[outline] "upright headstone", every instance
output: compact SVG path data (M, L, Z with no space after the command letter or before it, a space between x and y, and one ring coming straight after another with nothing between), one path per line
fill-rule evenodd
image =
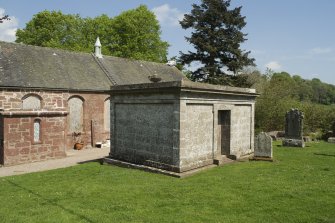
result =
M303 112L302 112L297 109L292 109L286 113L285 134L285 138L283 141L283 146L296 147L303 147L305 146L303 138L303 122L304 116Z
M272 137L266 133L262 132L255 137L255 138L254 159L259 159L272 160L273 155L272 150Z

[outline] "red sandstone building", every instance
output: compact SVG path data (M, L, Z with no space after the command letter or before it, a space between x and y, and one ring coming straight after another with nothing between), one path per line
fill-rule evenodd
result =
M162 82L179 81L183 78L181 74L176 68L163 64L125 59L107 56L101 57L101 43L97 40L95 54L71 52L57 49L47 48L10 43L0 42L0 165L14 165L31 162L65 157L68 150L73 149L76 142L82 142L85 148L95 147L97 143L104 142L110 138L110 97L109 92L110 86L131 84L150 83L150 76L158 75Z

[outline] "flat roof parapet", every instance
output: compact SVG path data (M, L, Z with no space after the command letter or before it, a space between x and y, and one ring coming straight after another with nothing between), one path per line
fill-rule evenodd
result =
M255 89L247 88L232 87L230 86L216 85L201 83L194 82L186 80L179 81L166 82L154 83L147 83L139 84L123 85L111 86L111 93L120 93L143 92L148 92L164 90L190 91L195 92L219 93L223 94L250 95L254 96L258 96Z

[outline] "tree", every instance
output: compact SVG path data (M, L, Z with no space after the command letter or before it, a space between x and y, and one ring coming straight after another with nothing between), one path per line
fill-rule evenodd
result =
M27 23L25 28L17 30L16 36L17 36L16 42L21 42L27 44L40 46L66 49L78 51L82 51L82 43L79 41L81 36L81 31L80 29L83 25L83 20L77 15L68 15L62 14L59 10L58 12L54 11L43 11L33 16L35 17Z
M112 54L116 56L160 62L166 62L167 56L168 43L161 40L160 37L161 32L159 23L154 14L146 6L142 5L135 9L123 12L118 16L114 17L111 27L112 31L110 45L109 47Z
M0 17L0 23L2 23L6 20L10 20L9 16L7 15L3 15L5 16Z
M59 11L43 11L37 14L29 21L24 29L19 29L16 34L17 37L16 42L21 42L26 44L65 49L74 51L91 52L96 38L99 37L103 46L102 50L103 54L136 59L160 62L166 62L168 43L160 40L160 26L154 14L148 10L146 6L142 5L135 9L127 11L122 13L118 16L111 18L106 15L102 15L94 18L82 18L78 15L66 15Z
M192 4L193 8L190 14L185 14L184 18L180 23L183 29L187 29L191 28L194 30L190 36L185 39L195 47L196 52L181 53L180 60L185 64L190 64L193 62L199 62L203 65L192 73L193 80L207 82L215 84L229 84L231 75L227 75L229 71L236 74L244 67L250 65L254 65L254 59L249 57L250 51L246 52L240 49L240 44L246 40L246 34L242 33L242 29L246 24L245 17L241 16L241 6L230 10L230 0L203 0L200 5Z

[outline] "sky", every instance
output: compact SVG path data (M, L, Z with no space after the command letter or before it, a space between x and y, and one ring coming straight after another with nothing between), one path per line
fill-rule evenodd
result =
M306 79L317 78L324 82L335 85L335 0L231 0L231 8L242 6L241 14L246 17L247 26L241 31L248 34L246 42L242 44L241 49L251 52L251 57L256 59L257 69L263 73L269 68L276 72L286 71L292 75L299 75ZM169 49L169 57L178 56L180 51L185 52L193 50L192 46L185 40L185 36L190 36L190 31L181 29L178 20L182 19L184 14L190 13L193 4L199 4L201 0L96 0L0 0L0 15L9 14L12 20L0 24L0 41L15 41L15 30L24 28L26 23L37 13L44 10L59 10L66 14L78 14L82 17L93 17L105 14L111 17L118 15L123 11L135 8L142 4L146 5L155 13L160 24L162 32L161 37L171 45Z

